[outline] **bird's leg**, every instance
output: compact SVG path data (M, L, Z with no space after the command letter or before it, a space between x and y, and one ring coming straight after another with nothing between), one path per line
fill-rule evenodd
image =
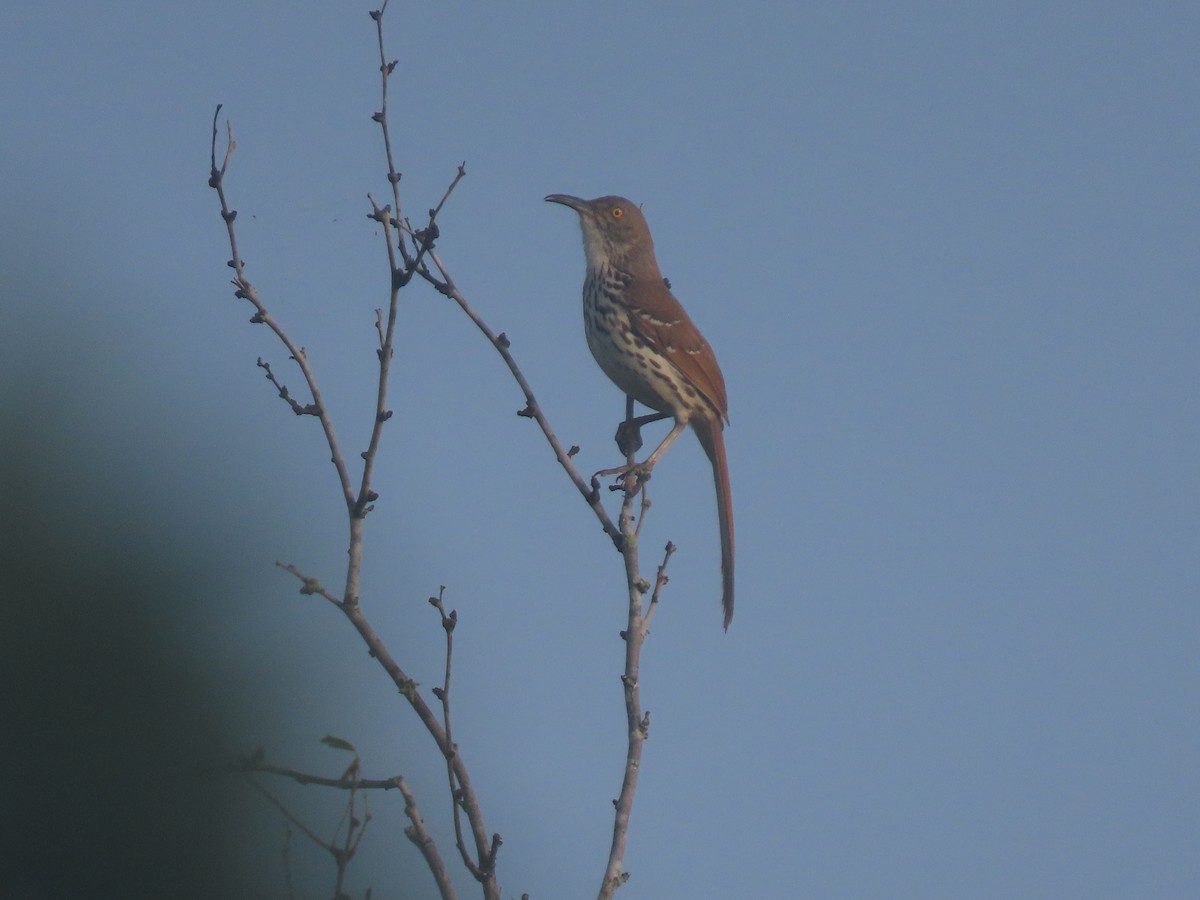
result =
M634 462L621 466L597 472L596 476L622 475L627 474L635 470L642 470L649 472L666 449L687 426L687 421L676 419L672 428L655 450L641 463ZM670 414L656 414L650 417L641 417L652 421L665 418ZM627 420L626 425L629 421L635 422L639 420Z
M687 426L687 421L677 419L672 428L660 443L658 447L641 463L640 467L649 470L653 468L659 458L671 444Z

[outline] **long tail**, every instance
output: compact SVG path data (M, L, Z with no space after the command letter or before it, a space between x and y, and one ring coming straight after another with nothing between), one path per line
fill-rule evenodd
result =
M712 465L716 494L720 533L722 580L722 606L724 614L724 627L727 631L732 619L734 608L734 541L732 503L727 461L721 422L697 415L690 420L700 442Z

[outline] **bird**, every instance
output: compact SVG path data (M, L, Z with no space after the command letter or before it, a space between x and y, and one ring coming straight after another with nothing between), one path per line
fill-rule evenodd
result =
M721 554L723 624L727 631L734 612L734 537L731 492L723 430L729 419L725 382L713 350L673 294L659 268L648 224L640 208L625 197L610 195L588 200L565 194L549 194L544 200L572 208L579 216L587 268L582 291L585 334L589 349L603 372L629 397L657 412L622 424L633 428L658 419L673 418L673 427L654 451L637 468L649 470L684 429L690 424L711 463L716 494ZM618 429L618 444L622 443L622 429ZM629 467L601 473L613 474Z

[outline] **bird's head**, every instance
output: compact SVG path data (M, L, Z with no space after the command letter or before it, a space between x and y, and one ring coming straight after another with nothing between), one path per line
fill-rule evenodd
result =
M634 272L649 265L657 272L652 240L646 220L638 206L624 197L610 195L588 200L565 194L550 194L544 200L568 206L579 214L588 268L601 268L605 263Z

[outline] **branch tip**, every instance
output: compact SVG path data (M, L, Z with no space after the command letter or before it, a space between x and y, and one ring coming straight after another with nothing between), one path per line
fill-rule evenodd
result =
M494 868L495 866L496 859L500 846L504 843L499 833L494 833L492 837L492 844L490 849L488 862L489 868Z

